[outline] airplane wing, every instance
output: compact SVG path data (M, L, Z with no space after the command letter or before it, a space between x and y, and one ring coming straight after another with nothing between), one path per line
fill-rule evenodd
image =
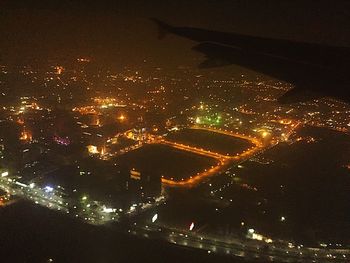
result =
M321 84L318 77L325 70L322 66L316 68L312 65L300 61L292 60L288 58L277 56L272 56L268 54L244 50L214 43L201 43L192 48L192 49L205 55L205 60L198 66L201 68L208 68L224 66L234 64L265 74L274 78L292 83L296 86L279 98L279 102L284 103L292 103L314 99L322 96L322 94L318 92L309 92L308 85L313 85L317 83L320 85L324 85L324 79Z
M167 24L157 19L152 20L158 24L159 30L177 35L199 42L192 49L205 55L205 59L198 67L203 68L220 67L235 64L270 76L277 79L293 84L295 88L294 90L285 94L280 100L282 102L288 102L303 98L306 100L320 96L332 96L350 102L350 92L347 90L350 86L350 78L348 73L350 66L350 48L326 46L316 44L295 42L287 40L271 39L251 36L247 36L233 33L226 33L194 28L176 27ZM165 36L164 32L161 36Z

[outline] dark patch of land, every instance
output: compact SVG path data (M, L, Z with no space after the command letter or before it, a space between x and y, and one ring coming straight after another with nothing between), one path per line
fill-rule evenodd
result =
M2 262L39 262L49 262L49 258L56 262L144 262L167 262L171 263L186 262L243 262L241 259L216 255L209 255L204 251L183 248L158 240L143 239L116 231L113 226L99 227L88 225L57 212L25 202L20 202L7 207L0 208L0 250Z
M187 229L191 221L196 222L196 228L205 233L214 234L226 237L244 236L249 228L254 228L257 232L273 239L282 239L310 246L317 246L321 243L337 243L350 244L350 198L349 194L350 184L350 171L345 165L349 164L350 148L350 137L346 134L321 128L307 127L300 130L296 136L311 137L315 138L315 142L300 141L290 145L286 144L281 144L264 153L263 157L271 162L265 164L251 161L242 163L243 168L233 167L229 173L213 177L208 182L186 192L172 194L166 205L159 212L161 223ZM281 216L285 217L285 221L281 221ZM245 222L243 227L240 222Z
M228 219L235 214L252 227L274 237L280 237L311 245L317 245L322 242L329 243L339 243L350 244L350 199L349 195L350 183L350 170L344 166L349 163L350 149L350 137L345 134L325 129L306 127L299 132L296 136L312 136L317 141L309 143L302 141L290 145L282 144L266 152L263 157L274 161L268 164L263 164L255 162L247 162L243 164L244 169L235 169L236 176L240 179L237 184L216 193L219 199L221 195L224 200L232 200L224 210L226 215L220 218L220 224L230 224ZM246 184L257 189L257 191L247 189L238 185ZM280 219L283 215L286 219L283 223ZM238 216L236 211L241 211Z
M189 152L179 150L165 145L155 144L151 144L127 153L117 158L118 162L122 163L138 170L151 170L155 173L163 176L168 179L173 178L177 181L188 178L205 169L217 164L217 160Z

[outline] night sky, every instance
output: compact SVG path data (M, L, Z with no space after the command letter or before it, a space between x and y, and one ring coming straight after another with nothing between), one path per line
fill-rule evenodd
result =
M161 41L157 39L157 28L148 18L155 17L174 25L196 27L214 30L240 33L259 36L314 42L331 45L350 46L350 1L273 1L269 0L251 1L234 0L220 1L199 0L191 1L85 1L72 1L67 0L55 1L23 1L1 0L0 5L0 59L11 63L20 64L36 60L68 60L86 56L91 57L103 63L124 66L137 66L147 63L151 66L159 66L194 65L202 56L190 50L194 44L190 40L184 39L171 35Z

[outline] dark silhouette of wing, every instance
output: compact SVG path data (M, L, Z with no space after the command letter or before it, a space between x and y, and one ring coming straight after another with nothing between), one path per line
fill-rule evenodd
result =
M312 99L313 98L327 96L334 97L345 101L350 102L350 93L348 89L350 86L350 78L348 75L350 63L350 48L344 47L335 47L310 43L293 42L288 40L272 39L229 33L219 32L187 27L174 27L156 19L152 19L158 24L160 31L177 35L199 42L193 49L205 55L205 61L198 66L202 68L218 67L233 64L239 65L270 76L290 83L294 85L294 89L290 90L278 100L282 103L289 103ZM165 33L161 35L164 37Z

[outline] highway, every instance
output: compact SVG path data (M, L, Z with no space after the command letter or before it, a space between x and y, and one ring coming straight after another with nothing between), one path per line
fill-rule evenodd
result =
M14 178L6 177L0 177L0 188L10 194L16 196L27 199L37 204L47 207L51 209L60 210L64 212L68 212L68 209L62 198L62 193L56 190L50 188L42 189L34 185L35 184L27 185L21 183Z
M240 257L249 260L280 262L343 262L350 258L350 249L333 249L311 248L296 245L291 246L287 241L280 241L268 244L262 241L253 240L245 238L212 236L194 231L176 229L157 224L153 224L145 225L141 223L135 223L129 226L128 233L147 238L160 239L176 245L197 249L205 250L209 253L216 253Z
M121 214L128 216L134 216L145 211L166 202L166 196L161 195L156 199L154 203L139 203L131 205L127 210L123 211L119 209L108 207L99 201L92 200L85 195L80 198L70 198L62 187L47 186L41 187L33 183L27 184L20 182L18 178L11 176L6 176L4 177L0 176L0 188L10 195L15 196L42 206L71 215L72 217L80 219L87 223L95 225L101 225L113 222L119 222Z
M97 201L89 200L81 201L83 200L73 200L65 195L63 190L58 187L54 187L46 186L41 188L33 183L28 185L19 181L18 178L8 176L4 177L0 177L0 188L9 194L16 196L42 206L68 214L72 214L73 217L79 218L89 223L98 225L119 219L118 213L114 211L106 210L106 207Z
M222 161L230 159L230 157L228 156L206 150L183 144L165 140L166 139L161 139L163 140L159 140L158 143L167 145L184 151L188 151L193 153L205 156L212 158L218 159L218 160Z
M125 226L128 232L146 238L151 238L160 239L173 244L186 247L205 250L209 253L217 253L241 257L249 260L256 259L263 261L290 262L343 262L350 258L350 249L342 249L310 248L296 245L290 246L288 241L275 241L268 244L264 241L252 240L245 238L217 236L198 231L191 231L183 229L178 229L157 223L151 223L147 225L143 222L131 223ZM14 178L6 177L0 177L0 188L9 193L31 201L39 205L70 214L74 217L77 217L87 223L100 225L119 221L118 213L113 209L109 209L95 201L86 199L74 202L68 203L69 198L63 195L61 190L48 187L41 188L31 184L28 185L21 183ZM138 214L137 211L141 211L154 207L152 204L139 209L135 209L135 212L126 213L131 220ZM117 225L116 230L121 231L126 230ZM156 205L163 203L166 199L160 199Z

